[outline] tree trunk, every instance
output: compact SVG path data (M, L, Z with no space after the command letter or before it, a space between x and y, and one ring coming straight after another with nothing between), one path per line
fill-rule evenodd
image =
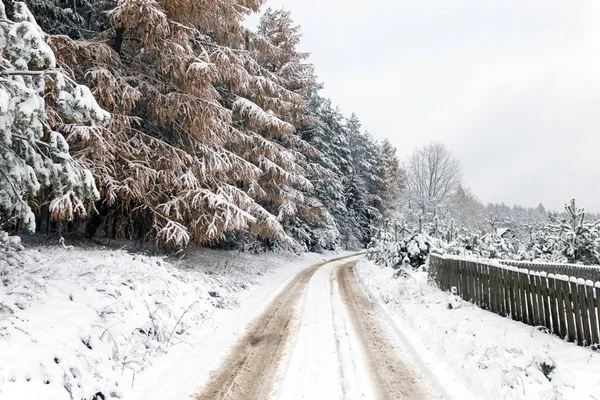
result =
M116 28L115 38L113 47L116 52L120 54L121 49L124 38L124 28Z
M102 224L108 214L108 208L101 200L96 202L96 209L92 210L86 224L85 229L85 238L92 238Z

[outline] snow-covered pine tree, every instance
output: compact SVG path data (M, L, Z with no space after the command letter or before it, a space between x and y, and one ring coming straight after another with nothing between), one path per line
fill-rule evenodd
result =
M97 175L102 198L97 207L101 215L111 211L114 220L120 218L124 230L129 231L137 213L149 214L153 225L152 234L158 241L180 247L191 241L202 243L220 240L225 232L252 229L256 234L292 243L279 223L303 201L302 191L312 187L304 175L316 172L301 164L304 156L319 153L295 135L295 117L302 109L305 97L291 89L288 79L261 65L257 58L277 55L280 50L264 37L246 30L241 23L245 16L258 10L263 1L242 1L220 2L183 0L174 2L147 0L119 0L107 13L113 29L98 33L98 40L76 42L65 36L56 36L51 39L61 64L70 66L79 75L84 76L101 104L113 113L112 123L108 128L91 133L74 130L69 137L78 157ZM258 202L279 207L270 212Z
M284 89L296 97L282 101L268 91L248 94L249 98L258 105L272 111L282 120L297 128L310 121L307 109L306 98L309 91L316 83L313 64L305 63L309 53L298 52L297 47L301 37L300 28L293 23L289 12L281 10L274 11L269 8L261 19L257 36L252 36L249 45L252 55L263 68L279 78L277 82ZM258 183L271 195L262 201L268 209L277 209L278 220L286 226L293 227L296 236L310 248L313 244L322 247L323 241L316 238L324 228L327 238L334 237L332 227L323 226L323 221L328 220L326 208L318 198L314 197L314 187L311 181L331 176L331 172L312 161L321 158L322 154L295 133L279 137L266 137L282 147L281 153L287 155L287 160L269 159L284 168L294 165L293 169L308 180L300 184L295 182L283 180L266 172ZM251 148L247 155L247 159L257 159L256 149ZM312 236L311 231L315 231L313 239L306 239ZM254 43L262 44L255 48ZM335 243L326 246L330 249ZM249 125L244 128L253 130ZM264 47L263 42L269 44Z
M310 90L316 85L316 77L313 64L306 62L310 54L298 51L297 47L302 37L299 26L294 24L289 11L268 8L261 18L258 28L258 38L265 40L273 46L269 51L255 51L254 56L259 64L282 79L281 85L288 90L301 95L306 99ZM288 107L280 117L297 125L306 122L306 101L293 107Z
M566 217L560 218L550 227L556 236L554 247L557 250L566 258L568 262L581 262L587 264L600 264L600 220L593 222L586 221L585 216L585 210L576 206L575 198L570 203L565 205Z
M378 194L381 199L383 211L385 216L393 215L398 207L398 202L400 201L401 193L405 185L405 177L398 158L396 149L387 138L380 145L382 159L380 173L381 182Z
M338 246L342 237L346 237L348 233L343 230L346 225L347 211L342 178L353 171L349 161L350 152L347 146L343 122L344 118L338 109L333 108L330 100L322 98L317 91L319 87L315 86L308 97L308 110L310 121L299 130L302 138L310 143L321 152L322 156L317 161L325 168L332 172L333 176L317 177L311 178L315 191L315 196L326 206L331 217L324 221L332 223L321 228L330 233L334 228L338 233L336 240L331 246Z
M346 138L350 152L350 161L353 167L353 173L344 179L344 188L348 213L352 218L348 222L351 226L345 229L347 233L346 238L353 237L364 246L368 244L373 226L378 224L381 214L382 202L378 195L381 184L380 174L382 159L379 146L369 134L361 131L361 126L357 116L353 113L346 123Z
M354 169L362 179L368 192L369 204L381 211L382 207L381 199L377 194L380 190L382 181L380 176L383 160L380 147L373 137L367 132L361 131L361 124L357 115L353 113L346 123L346 135L351 153L351 158Z
M364 182L357 173L351 173L350 175L343 178L344 188L344 195L346 203L347 214L341 225L341 230L343 234L342 240L345 249L355 249L363 247L367 245L371 239L371 227L380 216L379 211L369 205L369 195L365 187Z
M117 0L25 0L25 2L39 24L45 32L51 35L56 34L65 34L77 39L90 39L96 36L98 32L106 30L110 27L106 11L115 7Z
M71 128L87 128L108 123L111 116L98 105L88 87L76 83L69 74L57 67L54 54L44 39L45 34L37 24L25 3L8 1L0 4L0 46L1 50L0 71L0 178L0 227L5 229L10 222L17 221L21 227L29 231L35 231L35 219L29 204L42 187L49 192L50 212L56 218L71 220L74 215L86 215L84 200L97 198L98 194L92 174L70 156L69 146L62 133ZM6 13L7 5L10 9L11 20ZM56 129L58 120L62 129Z

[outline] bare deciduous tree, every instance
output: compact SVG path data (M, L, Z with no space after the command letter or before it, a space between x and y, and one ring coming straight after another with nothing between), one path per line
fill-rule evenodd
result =
M459 162L448 148L444 144L434 142L420 148L413 153L408 160L406 167L407 179L408 197L411 208L423 210L423 212L430 211L434 211L437 206L444 205L455 192L461 180L462 176Z

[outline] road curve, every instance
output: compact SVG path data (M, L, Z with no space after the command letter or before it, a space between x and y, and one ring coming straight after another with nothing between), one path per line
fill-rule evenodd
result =
M350 260L354 255L328 260L304 269L290 281L280 293L253 322L222 364L195 396L195 400L246 400L278 398L287 400L300 399L372 399L423 400L440 398L413 364L403 362L393 335L380 316L377 305L370 300L359 285L354 274L356 259Z
M265 399L269 398L276 372L287 340L291 332L291 321L294 316L296 305L307 284L318 269L326 264L355 256L353 255L328 260L304 269L290 281L281 292L267 307L257 319L252 322L243 338L237 343L230 354L199 392L194 396L196 400L247 399Z

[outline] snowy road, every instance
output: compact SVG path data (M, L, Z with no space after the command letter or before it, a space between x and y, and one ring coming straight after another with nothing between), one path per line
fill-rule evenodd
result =
M380 316L379 309L365 294L354 276L354 266L359 258L347 257L321 263L302 270L249 326L245 334L196 396L196 400L221 399L430 399L441 398L412 361L386 320Z

